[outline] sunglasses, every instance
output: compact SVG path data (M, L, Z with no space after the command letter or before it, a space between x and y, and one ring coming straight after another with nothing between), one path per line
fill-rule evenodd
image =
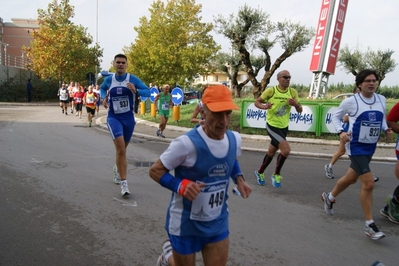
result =
M281 76L282 78L287 79L291 79L291 76Z
M116 64L126 64L126 62L124 61L116 61Z

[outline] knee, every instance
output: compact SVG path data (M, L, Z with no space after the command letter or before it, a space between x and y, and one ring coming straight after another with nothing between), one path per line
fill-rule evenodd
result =
M120 147L121 148L117 148L116 152L118 157L119 156L122 157L125 156L126 152L126 151L125 147Z
M282 145L280 148L280 152L282 156L287 157L288 157L291 151L291 149L289 145L287 143L286 145Z
M362 189L369 192L372 192L374 188L374 185L375 183L373 179L371 180L369 182L369 180L365 182L362 183Z

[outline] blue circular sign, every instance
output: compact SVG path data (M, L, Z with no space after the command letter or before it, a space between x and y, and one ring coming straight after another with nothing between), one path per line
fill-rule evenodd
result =
M150 101L153 102L155 101L155 97L159 94L159 92L157 88L151 88L150 91Z
M183 91L179 88L177 87L173 89L171 94L172 100L172 102L176 105L181 104L183 100L184 96Z

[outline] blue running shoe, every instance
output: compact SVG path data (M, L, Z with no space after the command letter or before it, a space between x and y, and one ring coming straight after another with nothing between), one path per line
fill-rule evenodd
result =
M254 174L257 179L257 182L259 185L264 186L266 183L264 176L264 173L258 173L257 169L256 171L255 169Z
M283 177L281 175L275 174L271 176L272 184L273 186L277 188L281 188L281 180Z

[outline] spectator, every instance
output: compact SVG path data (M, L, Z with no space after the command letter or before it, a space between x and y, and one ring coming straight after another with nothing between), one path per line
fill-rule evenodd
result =
M32 95L33 87L31 83L31 79L28 79L27 85L26 86L28 98L28 102L31 102L32 100Z

